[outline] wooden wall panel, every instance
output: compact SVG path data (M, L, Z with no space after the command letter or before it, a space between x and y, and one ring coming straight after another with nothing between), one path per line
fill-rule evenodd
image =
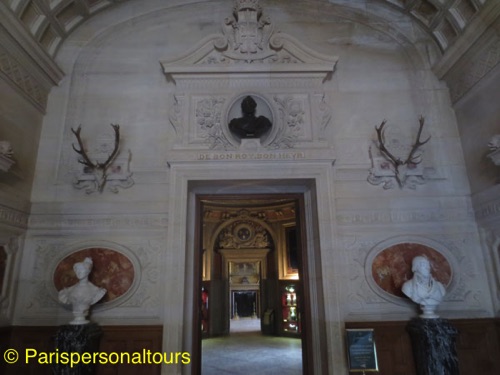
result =
M117 326L115 327L105 327L101 340L100 351L108 353L114 352L119 353L141 353L145 350L152 353L161 352L162 342L162 326L144 327ZM97 366L96 375L140 375L144 374L153 375L160 374L161 370L161 366L157 365L143 365L108 364Z
M452 320L451 323L458 329L459 333L457 340L457 352L459 357L460 375L500 375L500 319L468 319L466 320ZM407 321L397 322L349 322L345 323L346 328L374 328L378 355L380 375L416 375L410 339L406 329ZM6 348L18 349L21 354L21 361L16 365L6 365L0 360L0 373L7 375L52 375L52 370L50 365L41 366L32 361L28 366L24 362L24 348L32 348L42 352L54 352L54 335L59 327L11 327L0 329L0 347L2 354ZM100 346L100 351L109 353L114 352L126 352L131 353L146 350L153 352L161 352L162 338L162 326L104 326ZM160 365L98 365L96 369L96 375L126 375L133 374L156 375L160 374Z
M416 375L413 356L411 349L410 337L406 331L406 323L404 322L347 322L345 328L374 328L374 335L377 351L379 370L379 375Z
M59 327L23 327L3 328L0 332L2 336L0 342L3 354L5 348L17 349L20 354L20 360L14 365L7 365L1 362L0 373L7 375L52 375L52 367L48 365L40 365L32 360L26 365L24 355L26 348L32 348L40 352L48 353L55 352L54 337ZM122 353L130 353L146 351L155 352L161 352L162 340L162 326L102 326L103 334L101 338L99 351L109 353L113 352ZM135 365L109 364L96 366L96 375L156 375L160 374L161 365Z
M469 374L496 375L500 374L500 350L499 337L496 328L498 323L492 320L454 320L452 322L459 331L459 335L457 339L457 350L459 358L459 362L460 374Z
M59 327L11 327L10 333L9 348L16 349L19 353L19 360L16 364L10 365L5 365L5 375L52 375L52 367L49 365L41 365L34 359L30 359L26 364L25 351L27 348L36 350L39 353L54 352L54 335Z

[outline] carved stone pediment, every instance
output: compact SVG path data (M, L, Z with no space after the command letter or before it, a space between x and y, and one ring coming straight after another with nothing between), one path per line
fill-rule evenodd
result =
M333 75L338 58L334 56L321 54L309 48L288 34L276 32L272 20L264 14L258 0L236 0L228 18L222 21L221 32L207 36L179 58L160 60L166 79L175 85L169 107L169 119L176 136L175 146L169 156L169 160L269 160L302 157L306 155L299 152L293 155L279 152L285 150L307 148L319 152L314 154L309 153L307 157L333 159L330 146L326 140L325 131L332 117L327 82ZM268 118L272 126L258 137L244 139L229 128L231 120L242 117L242 100L249 96L256 102L255 118Z
M162 60L161 64L167 76L175 81L190 73L222 74L226 75L231 73L250 74L266 73L272 75L278 75L286 73L300 73L301 76L322 74L323 79L334 72L337 58L320 54L307 47L288 34L274 31L274 26L270 18L264 15L257 0L241 0L235 2L232 15L224 20L222 27L222 33L209 35L201 41L183 56L173 60Z

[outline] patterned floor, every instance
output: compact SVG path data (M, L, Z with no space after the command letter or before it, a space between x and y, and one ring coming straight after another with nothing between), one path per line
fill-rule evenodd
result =
M260 333L260 319L241 319L236 321L231 321L231 333L229 337L205 339L202 343L202 375L223 375L227 374L236 375L265 375L278 374L297 375L302 374L301 339L265 336Z

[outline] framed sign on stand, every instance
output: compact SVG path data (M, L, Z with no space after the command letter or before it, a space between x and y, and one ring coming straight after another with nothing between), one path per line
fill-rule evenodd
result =
M347 351L348 355L349 371L352 372L358 372L364 374L368 372L379 372L378 366L376 348L374 337L374 329L346 329Z

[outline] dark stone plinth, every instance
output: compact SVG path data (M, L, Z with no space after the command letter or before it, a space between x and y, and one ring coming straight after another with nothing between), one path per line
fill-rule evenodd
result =
M96 324L91 323L83 325L65 325L60 327L55 336L55 345L62 359L61 353L67 353L71 356L71 353L93 353L99 351L99 343L102 333L101 328ZM65 364L60 362L53 364L53 371L54 375L90 375L94 374L94 364L90 363L86 364L80 363L71 367L69 363Z
M415 318L408 323L407 328L410 335L415 363L416 365L417 375L459 375L459 370L455 341L458 334L458 330L450 324L448 320L444 319L429 319Z

